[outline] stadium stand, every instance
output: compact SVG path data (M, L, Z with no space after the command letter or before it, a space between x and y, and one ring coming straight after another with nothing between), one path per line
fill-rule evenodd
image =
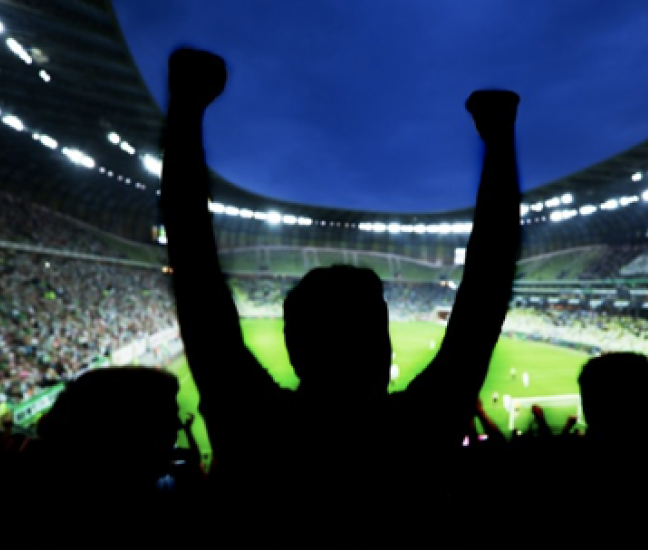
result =
M110 361L120 349L177 326L168 277L163 273L167 251L152 244L152 228L159 227L157 196L159 176L142 169L139 152L157 152L163 117L143 83L126 46L110 2L101 0L62 1L58 2L16 2L3 4L2 23L9 29L19 29L19 40L42 39L55 76L68 85L52 87L42 94L32 69L16 59L7 47L0 51L3 69L2 110L24 116L27 130L18 134L6 124L0 124L0 350L0 470L10 481L17 465L4 457L6 450L23 449L27 440L16 435L6 410L47 393L96 362ZM645 225L647 202L642 183L630 174L646 174L647 142L597 165L524 194L525 205L540 205L522 216L524 241L512 309L505 320L504 335L582 350L591 355L613 351L648 352L648 249ZM294 204L250 193L211 173L215 198L223 205L234 205L241 215L214 214L223 262L241 316L279 318L286 292L309 268L344 263L373 268L385 281L385 296L393 319L402 322L429 320L435 307L450 307L463 267L454 264L455 250L466 246L467 235L439 227L472 219L473 210L408 214L349 211ZM548 488L572 487L577 475L568 459L567 476L551 479L537 453L516 455L517 460L499 461L497 454L482 453L474 433L469 448L480 468L467 468L465 489L478 505L492 496L494 509L509 510L520 498L520 479L531 502L542 503L542 481ZM60 152L45 147L36 131L46 130L67 144L81 145L98 156L93 169L72 165ZM11 509L27 510L30 529L41 523L37 511L51 512L52 502L32 501L31 484L18 487L26 502L9 500ZM270 225L250 213L287 212L310 223ZM107 144L105 134L117 130L139 148L137 158ZM573 217L553 223L547 201L569 195L562 208L574 208ZM388 232L381 221L394 220L407 230ZM634 199L603 210L604 202L622 197ZM17 528L24 544L32 532ZM491 429L483 409L479 420ZM597 480L610 466L596 469ZM582 210L591 206L596 212L585 215ZM93 63L79 64L87 54ZM535 521L544 517L531 509ZM75 507L65 513L75 518Z
M69 378L99 358L110 359L113 352L138 340L176 326L168 276L162 274L161 251L153 246L128 242L6 193L0 193L0 327L0 376L2 380L0 401L16 404L34 396L40 391Z

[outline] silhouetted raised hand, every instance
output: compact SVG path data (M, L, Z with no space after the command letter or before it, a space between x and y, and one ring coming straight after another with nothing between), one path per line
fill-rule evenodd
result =
M466 109L472 116L479 134L484 141L500 138L508 138L512 137L517 116L517 111L520 100L519 95L515 92L503 90L480 90L472 93L466 102Z
M169 59L169 91L173 102L186 108L191 107L198 109L202 112L224 91L227 80L227 72L225 62L221 57L206 51L183 48L173 52Z

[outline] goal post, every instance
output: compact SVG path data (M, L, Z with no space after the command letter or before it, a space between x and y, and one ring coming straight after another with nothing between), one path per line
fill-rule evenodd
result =
M569 415L575 414L577 417L577 424L584 426L585 424L583 416L581 397L578 393L561 395L530 397L511 397L508 401L508 427L511 431L522 424L526 425L532 421L533 417L531 410L534 404L542 407L549 426L560 424L564 425Z

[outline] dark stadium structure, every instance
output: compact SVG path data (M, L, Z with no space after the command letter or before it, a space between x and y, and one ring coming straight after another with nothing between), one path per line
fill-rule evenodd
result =
M159 178L146 170L139 157L145 154L160 158L159 141L164 118L139 74L109 1L97 0L36 2L38 1L3 2L0 17L4 27L3 42L11 37L26 51L32 62L26 63L10 46L0 48L2 88L0 95L1 116L14 115L26 126L21 133L6 124L0 125L0 188L125 238L141 242L151 242L151 228L158 223L157 210ZM383 250L430 261L451 262L455 248L465 245L466 234L432 234L415 226L471 221L472 209L430 214L426 213L399 214L344 210L295 204L255 195L212 173L213 197L219 203L253 211L273 211L312 221L311 227L283 224L273 227L262 221L227 215L217 216L225 247L266 244L339 246L351 249ZM548 207L524 215L524 258L580 246L607 243L642 243L646 238L646 202L640 198L648 156L648 141L587 169L527 192L522 199L526 205L542 204L566 194L573 195L572 210L591 204L599 210L590 216L577 215L553 224ZM63 146L80 149L95 162L93 168L71 163L60 151ZM377 223L405 225L406 231L390 231L387 226L380 232L358 230L360 225ZM599 207L608 200L628 196L638 200L603 211ZM37 139L40 134L53 137L59 144L58 150L48 149ZM111 132L117 132L127 143L124 149L110 143L105 137ZM45 70L51 80L45 83L38 74Z

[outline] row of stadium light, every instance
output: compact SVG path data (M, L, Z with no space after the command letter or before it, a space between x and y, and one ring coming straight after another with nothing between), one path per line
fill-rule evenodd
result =
M561 196L530 204L521 204L520 209L521 219L521 225L550 221L556 223L571 219L579 215L588 216L600 210L605 211L615 210L639 202L639 196L633 195L609 199L597 206L593 205L584 205L578 208L569 208L555 209L561 206L570 205L575 201L572 193L566 193ZM400 233L433 234L447 235L452 234L470 234L474 225L470 222L464 222L429 224L409 224L374 222L364 222L357 224L357 229L370 232L396 234ZM274 225L282 223L289 225L318 225L343 226L340 222L313 221L309 218L303 218L277 212L260 212L209 202L209 208L212 213L265 221ZM643 179L643 175L640 171L631 175L632 182L638 182ZM544 215L533 217L532 213L542 212L545 208L551 210L548 217ZM644 202L648 202L648 188L640 195ZM343 227L350 227L355 228L356 224L345 223Z
M146 171L158 178L161 178L162 168L162 161L157 157L147 153L145 153L139 157L142 164ZM122 151L132 156L136 154L136 150L130 143L125 140L116 132L112 131L107 136L108 141L112 144L119 147ZM143 189L147 188L142 184L137 184L139 188ZM158 189L157 193L159 196L160 192ZM129 183L128 179L125 183Z
M89 169L96 169L96 161L89 155L78 149L64 146L60 150L63 155L73 164ZM18 132L28 131L28 129L22 120L15 115L11 114L5 114L0 120L7 126ZM32 138L48 149L55 150L59 150L59 144L57 140L49 135L38 132L32 132ZM114 173L101 166L97 171L110 177L113 177ZM117 175L117 179L121 181L125 180L128 185L131 181L130 178L125 178L121 175ZM145 189L145 185L137 183L138 189ZM3 111L0 111L1 116Z
M236 207L224 205L219 203L209 202L208 207L211 212L215 214L222 214L230 216L239 216L245 219L254 219L264 221L272 225L284 224L289 225L310 226L314 224L312 218L294 216L289 214L284 214L274 211L265 212L257 211L253 211L249 209L240 209Z
M357 225L358 230L380 233L387 232L393 234L403 233L430 234L469 234L472 230L472 222L465 222L430 224L408 224L375 222L371 223L364 222ZM313 219L275 212L262 212L214 203L209 203L210 212L265 221L273 225L279 224L309 226L313 224ZM640 198L636 194L617 198L611 198L597 206L593 205L585 205L578 208L554 210L549 214L549 221L554 222L566 221L579 215L588 216L600 210L607 211L615 210L639 202ZM573 203L573 196L569 193L529 205L524 203L520 205L521 225L547 221L547 216L529 217L530 212L542 212L545 208L550 209ZM60 150L72 163L93 170L96 164L92 157L75 148L64 147ZM139 157L144 169L157 177L161 177L162 163L160 159L150 154L143 154ZM136 150L116 133L112 132L107 135L109 141L130 155L134 155ZM26 130L24 123L14 114L5 114L1 119L3 123L18 132ZM48 135L34 132L32 138L51 150L59 149L57 140ZM100 173L112 178L115 176L114 172L102 166L98 169ZM129 185L133 180L120 174L116 176L117 180ZM633 182L640 182L644 175L640 172L635 172L631 178ZM320 225L342 226L342 222L332 222L320 221ZM648 189L640 194L644 202L648 202ZM135 187L141 190L147 189L144 184L136 182ZM356 227L355 224L344 223L344 227Z
M387 224L378 222L376 223L360 223L357 228L363 231L370 231L378 233L388 232L393 234L402 233L412 233L423 234L427 233L434 234L469 234L472 230L472 223L467 222L432 224L418 224L414 225L394 223Z
M359 230L379 233L456 234L470 234L473 224L469 222L411 225L407 224L374 222L357 224ZM312 225L312 219L274 212L259 212L211 203L209 208L215 213L221 213L266 221L271 224L304 225ZM591 215L599 210L613 210L638 202L640 197L633 195L617 199L611 198L598 206L584 205L577 209L554 210L549 215L549 220L553 222L566 221L578 215L584 216ZM520 213L522 217L521 224L539 223L547 220L546 216L529 217L534 213L541 213L545 208L552 209L573 203L573 194L565 193L560 197L556 197L530 204L521 204ZM73 163L92 170L96 165L94 159L77 149L64 147L60 151ZM25 48L13 37L7 37L6 44L11 52L28 65L33 64L33 58ZM140 156L140 161L146 170L157 177L161 177L162 163L159 158L147 153ZM135 155L136 149L115 132L110 132L107 137L109 142L130 155ZM21 120L14 115L9 114L2 117L2 122L17 131L23 131L25 127ZM58 149L58 142L46 134L34 133L33 138L49 149ZM47 71L39 70L39 77L48 84L52 78ZM634 172L630 178L634 183L643 180L643 172ZM101 166L98 171L108 177L114 177L114 172ZM117 175L117 180L130 184L131 178ZM648 189L641 194L643 201L648 202ZM146 185L136 182L136 188L146 190ZM0 20L0 34L5 34L5 27ZM328 222L332 226L341 226L341 222ZM323 220L320 225L328 225Z
M29 52L13 37L7 37L5 42L10 51L20 59L27 65L32 65L33 59ZM41 69L38 74L43 81L47 83L51 82L51 75L43 69ZM5 33L5 25L0 21L0 35Z
M611 198L598 205L583 205L577 209L573 208L557 210L553 210L549 215L549 220L556 223L571 219L579 215L584 216L588 216L599 211L609 211L629 206L640 201L639 195L630 195L617 198ZM569 192L559 197L554 197L543 202L539 201L530 205L522 203L520 209L520 213L523 218L521 222L523 224L535 223L548 220L546 216L541 216L532 218L532 213L542 212L545 208L549 209L553 209L563 205L570 205L573 201L573 197ZM643 178L643 172L634 172L631 177L632 182L640 182ZM644 202L648 202L648 189L641 193L641 198Z
M93 170L96 166L95 160L90 156L75 148L63 147L61 151L71 163ZM5 42L11 52L28 65L32 65L34 60L26 48L13 37L8 37ZM160 177L161 173L161 161L152 155L145 154L139 157L145 169L149 172ZM121 139L117 133L112 132L107 136L110 142L119 146L121 150L131 155L135 155L136 151L127 141ZM38 141L47 148L54 150L58 149L58 142L53 137L35 131L32 135L34 140ZM21 132L26 129L23 121L13 114L6 114L2 119L3 123L15 130ZM46 84L52 81L51 75L46 70L39 70L39 76ZM115 176L114 172L101 166L98 171L108 177ZM124 181L127 185L131 183L131 178L120 175L116 175L117 181ZM147 189L144 184L137 182L134 186L141 190ZM5 25L0 21L0 35L5 33Z
M140 160L144 168L150 173L160 178L162 170L162 161L158 158L150 154L146 153L140 156ZM119 134L113 131L113 132L108 133L107 138L110 143L120 148L121 150L130 155L135 155L136 150L130 143L125 140L123 140Z
M550 209L558 207L562 205L570 205L573 201L573 197L570 193L566 193L559 197L554 197L543 202L539 201L530 205L523 203L520 207L520 215L523 217L528 215L532 212L538 213L543 211L545 208Z
M78 149L64 146L60 150L63 155L73 164L89 169L96 169L96 161L89 155ZM22 120L14 114L4 114L0 111L1 121L7 126L18 132L28 131L28 129ZM48 149L55 150L59 150L59 144L57 140L49 135L38 132L32 132L32 138ZM161 172L161 162L151 155L146 154L141 157L142 163L147 170L152 173L159 176ZM128 185L132 182L131 178L124 176L120 174L116 175L113 171L102 166L98 168L99 173L111 178L115 176L118 181L122 181ZM140 190L146 190L146 185L136 181L135 187Z

